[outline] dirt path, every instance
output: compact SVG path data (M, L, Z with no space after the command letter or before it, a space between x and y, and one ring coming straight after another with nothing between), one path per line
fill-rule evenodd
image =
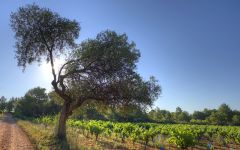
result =
M34 150L34 149L28 138L25 134L16 123L10 114L5 114L2 120L0 120L0 150Z

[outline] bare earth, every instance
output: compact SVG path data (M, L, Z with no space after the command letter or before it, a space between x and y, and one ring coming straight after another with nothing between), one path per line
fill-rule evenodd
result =
M10 114L5 114L2 120L0 120L0 150L34 150L34 149L31 143L26 135L16 123Z

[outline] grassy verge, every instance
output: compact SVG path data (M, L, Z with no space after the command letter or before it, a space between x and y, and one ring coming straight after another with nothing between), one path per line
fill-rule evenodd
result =
M68 145L66 141L61 141L57 140L54 136L54 128L52 127L46 127L42 125L33 123L29 121L18 120L17 123L26 133L30 139L32 143L37 150L67 150L69 149Z

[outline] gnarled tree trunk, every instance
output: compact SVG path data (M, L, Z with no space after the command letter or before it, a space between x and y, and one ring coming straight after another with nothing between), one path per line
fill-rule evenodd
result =
M69 113L69 105L66 103L64 103L61 111L59 120L57 128L57 132L56 134L59 139L65 139L66 137L66 122L70 114Z

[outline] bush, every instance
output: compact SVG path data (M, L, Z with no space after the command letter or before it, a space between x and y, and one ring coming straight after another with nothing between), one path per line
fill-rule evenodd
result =
M177 147L181 148L185 149L183 148L187 148L191 146L194 146L196 142L195 143L195 138L191 132L187 130L186 130L182 129L184 130L172 131L171 136L168 141L170 142L168 143L172 143L176 145Z

